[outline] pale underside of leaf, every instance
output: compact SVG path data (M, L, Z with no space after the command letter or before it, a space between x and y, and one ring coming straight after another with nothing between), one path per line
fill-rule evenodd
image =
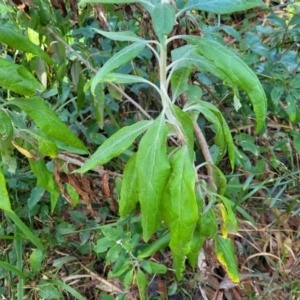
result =
M242 11L256 7L261 6L265 6L265 4L260 0L189 0L182 10L180 11L182 12L188 10L197 10L206 11L218 14L229 14L235 12Z
M119 41L130 41L132 42L136 41L145 40L134 33L130 31L114 32L108 32L93 28L93 30L102 35L112 40Z

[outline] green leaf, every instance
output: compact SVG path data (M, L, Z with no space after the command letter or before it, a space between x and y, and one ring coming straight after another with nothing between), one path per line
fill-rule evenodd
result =
M132 269L128 271L124 278L123 282L126 289L128 289L132 283L133 281L134 269Z
M112 32L110 31L108 32L96 29L97 28L92 28L94 31L112 40L119 41L128 41L132 42L144 40L144 39L138 36L134 33L130 31L126 31ZM115 1L114 3L116 3Z
M60 195L60 193L58 185L54 182L53 175L49 172L43 159L36 160L38 161L29 160L31 168L33 172L37 177L37 186L41 187L48 191L51 195L51 212L53 212L57 202Z
M204 57L200 55L196 52L197 47L193 45L186 45L172 51L172 60L174 64L172 70L176 70L179 68L190 66L197 67L199 71L210 73L221 79L232 87L236 94L237 87L227 75L215 66L212 62L208 60Z
M138 180L136 166L135 167L136 161L136 154L133 154L127 163L124 172L122 180L122 182L120 194L119 209L119 213L121 217L125 217L128 214L133 212L136 205L138 201L138 191L137 182Z
M43 299L61 299L61 294L56 287L47 280L43 280L43 279L38 282L38 286L37 288L39 297Z
M198 224L200 235L205 237L208 238L214 238L216 235L218 231L218 226L216 216L212 208L209 209L209 210L202 214L201 218L199 219Z
M96 87L98 83L102 81L104 76L129 61L136 57L145 47L148 42L149 41L143 40L135 42L134 43L122 49L122 50L115 54L105 63L92 80L91 90L94 95L95 95Z
M170 170L170 165L168 160L166 147L167 137L167 127L162 113L148 129L146 133L141 140L137 154L136 161L136 165L138 181L139 199L141 205L143 236L144 240L148 241L153 233L155 233L161 222L161 202L164 188L168 178Z
M151 265L152 273L150 274L164 274L166 273L168 269L165 265L157 263L150 261L149 260L150 267Z
M201 194L198 190L197 184L196 183L195 195L197 203L198 208L198 212L199 218L194 231L193 236L190 242L189 241L190 250L187 256L189 262L192 267L195 268L197 261L198 261L199 253L206 239L206 237L201 234L200 231L200 224L202 216L203 212L202 214L204 204L204 200Z
M167 233L163 235L152 243L153 244L148 245L145 249L144 248L140 254L139 252L138 258L145 258L151 256L157 252L166 248L168 245L170 241L170 234L168 231Z
M43 258L43 251L42 251L39 249L35 249L31 254L29 260L30 265L32 270L34 274L37 274L40 270L41 272L41 266Z
M45 88L24 66L15 64L4 59L0 57L0 85L5 88L21 95L31 96L36 94L38 92L44 91Z
M250 9L255 7L262 6L267 6L260 0L189 0L184 7L180 12L180 13L188 10L197 10L206 11L218 14L230 14L234 12L242 11Z
M201 105L199 105L199 112L208 120L215 126L215 130L214 130L216 133L214 141L216 146L218 146L219 150L219 154L216 163L218 163L224 155L225 154L226 146L224 134L222 129L222 125L220 121L216 115L209 109ZM197 105L193 105L189 108L192 109L196 109Z
M146 289L148 281L146 276L141 269L138 269L136 274L136 278L139 291L140 297L141 300L146 300Z
M215 240L215 251L218 259L223 266L224 266L229 277L234 283L239 283L240 279L239 280L239 275L237 267L235 260L235 254L232 242L230 239L219 236L217 236Z
M182 131L184 135L185 141L183 141L183 144L186 144L188 148L189 154L191 161L194 161L194 138L193 123L190 117L183 111L179 107L174 105L172 108L173 112L180 124L181 128Z
M292 138L293 136L293 145L299 156L300 154L300 133L297 131L293 130L292 129L289 133Z
M105 100L104 87L103 83L99 82L96 87L95 94L96 95L91 94L93 110L94 113L98 124L101 129L103 129L104 123L104 114Z
M36 237L33 233L21 220L13 211L6 211L6 214L15 224L23 233L26 238L31 242L39 249L42 251L44 251L44 247L40 241L40 239Z
M0 261L0 267L6 270L15 274L19 277L24 280L26 280L26 275L21 271L9 263L2 261Z
M94 248L94 251L97 253L101 253L105 252L111 247L114 245L115 245L115 241L113 241L110 239L106 237L102 237L104 238L98 239L97 243Z
M187 256L189 262L192 267L195 268L199 254L199 252L201 249L206 239L205 237L201 236L197 227L196 227L194 231L192 239L189 244L190 248L190 250Z
M48 156L52 158L53 158L57 157L58 153L58 149L55 143L50 140L40 136L37 137L39 144L38 149L44 156Z
M171 159L171 174L168 183L167 183L162 203L163 219L169 228L171 235L171 240L169 245L172 251L176 275L179 281L181 279L182 273L185 268L184 264L186 255L189 253L190 249L189 243L192 239L195 226L198 220L198 209L194 191L195 187L195 171L188 152L188 148L185 144L175 152Z
M124 84L138 83L139 82L145 83L150 85L153 87L159 92L159 88L151 82L148 80L138 76L126 74L114 73L108 73L102 77L101 81L106 82L114 82Z
M3 174L1 167L0 170L0 209L1 209L7 212L12 211L9 196L6 187L6 183L5 178Z
M183 108L186 110L195 110L199 112L197 113L202 113L204 117L216 126L216 131L215 144L219 147L220 151L217 162L225 155L226 146L228 150L229 158L232 169L234 168L235 158L235 153L233 139L229 128L227 124L225 119L217 107L210 103L200 100L193 102L189 103Z
M16 49L20 50L24 52L28 52L34 54L39 57L43 58L47 63L51 64L55 63L54 62L46 52L45 52L38 46L32 42L26 37L25 37L11 28L7 26L1 26L0 29L0 41L15 49Z
M106 140L103 143L90 158L86 161L82 167L75 171L79 173L84 173L91 169L95 167L106 163L115 157L121 154L133 143L135 139L147 129L152 123L152 121L140 121L133 125L124 127L118 131Z
M235 215L232 209L232 206L230 200L223 196L219 195L223 203L219 204L222 206L220 206L222 215L222 219L223 221L221 229L223 237L227 238L228 233L236 233L238 228L238 223Z
M105 227L104 225L101 229L104 236L105 236L111 240L116 242L117 241L121 238L120 232L115 228L109 227Z
M190 64L188 64L181 68L178 68L172 72L171 78L172 98L175 99L183 93L187 91L188 89L188 80L190 75L193 70L193 66Z
M153 10L151 15L152 19L152 24L155 32L160 41L163 41L165 35L166 35L170 34L174 26L175 22L175 11L172 5L168 3L164 2L155 6L154 10Z
M69 146L88 152L87 148L83 144L80 139L76 136L66 124L62 122L52 110L46 105L45 101L38 97L34 97L30 98L16 98L6 103L10 105L12 104L17 106L23 110L32 118L39 128L49 136L53 138L63 142Z
M13 137L14 131L12 124L12 122L10 118L4 110L0 109L0 121L1 119L0 126L0 138L3 140L7 140Z
M55 285L63 289L70 294L76 299L80 300L84 300L87 299L80 294L73 288L68 285L62 281L58 280L47 280L48 283L52 285Z
M136 3L140 3L146 8L148 12L151 12L153 10L154 6L152 3L154 1L148 0L81 0L79 4L81 6L87 3L93 3L112 4L121 4Z
M217 42L203 37L187 36L180 36L188 42L197 45L197 51L224 73L229 77L232 82L241 88L246 91L253 105L255 114L257 119L257 124L256 128L257 132L260 132L264 125L266 117L267 101L266 96L261 84L253 71L237 56L231 51Z

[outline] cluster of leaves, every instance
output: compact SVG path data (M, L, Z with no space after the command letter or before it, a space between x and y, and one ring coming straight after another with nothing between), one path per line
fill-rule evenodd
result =
M240 112L247 116L255 114L257 132L264 132L268 97L271 112L295 124L299 121L297 71L298 64L296 42L292 40L298 28L298 8L291 5L287 22L273 12L268 16L269 26L258 26L255 32L246 32L243 45L241 34L229 26L208 26L202 19L204 12L223 15L264 5L261 1L177 1L175 7L167 1L119 1L101 0L102 7L89 5L92 1L81 1L80 8L70 6L71 14L65 15L44 1L36 0L33 6L12 18L13 8L7 7L1 11L4 24L0 30L0 40L3 45L0 66L1 99L0 150L2 165L0 176L0 206L12 227L16 226L15 235L18 259L16 265L2 261L0 267L19 275L18 298L23 299L23 285L28 274L22 273L22 239L30 240L37 248L30 256L30 267L34 274L38 274L48 246L20 219L27 214L20 209L25 206L29 215L46 214L61 210L63 200L60 196L61 188L54 175L54 160L63 168L67 155L61 156L62 151L76 155L92 154L76 172L81 174L109 163L111 170L124 172L119 193L119 213L122 218L115 223L116 228L102 226L101 232L103 236L97 240L94 250L100 257L104 252L108 263L114 264L110 276L120 278L128 288L135 281L143 299L147 283L146 273L155 274L168 272L166 266L145 259L169 245L173 255L173 264L178 280L182 277L186 257L194 268L199 251L207 238L214 238L217 257L228 273L232 281L239 282L233 247L227 234L237 230L235 207L251 221L250 216L238 206L258 190L257 185L248 195L232 192L232 186L244 188L235 175L227 186L225 174L216 166L227 156L232 169L237 165L254 174L260 174L264 167L258 163L254 168L248 157L248 151L256 157L265 153L263 147L257 147L251 137L242 133L235 135L236 147L226 120L211 96L213 88L219 98L233 99L234 106L232 113L235 127L240 127ZM141 233L136 234L123 231L129 215L135 214L137 205L141 212ZM245 54L243 59L223 45L223 31L237 40ZM78 299L83 299L76 291L60 281L45 280L38 283L40 287L54 285L66 290ZM210 149L205 138L203 124L209 124L214 142ZM31 171L30 183L14 182L14 175L21 177L29 167ZM107 18L96 21L90 17L98 8L102 13L104 7ZM9 196L6 185L11 189L27 189L24 195ZM141 234L146 244L154 234L160 237L147 247L139 246ZM73 186L66 185L72 199L80 197ZM206 167L210 186L198 175ZM255 74L248 65L252 65L265 81L263 87ZM127 6L122 15L115 11L115 4ZM263 37L272 38L272 51L264 44ZM216 213L222 216L221 234L218 234L218 220ZM292 130L287 134L296 140L299 136L298 131ZM199 159L197 146L201 147L203 157ZM201 30L204 36L189 34ZM76 229L65 227L65 234ZM42 288L40 297L48 298ZM9 230L2 235L9 240ZM255 175L247 180L249 187ZM124 97L130 104L120 102ZM299 145L295 142L295 148L299 151ZM58 293L52 288L52 296ZM151 107L156 111L149 114ZM132 113L133 108L141 111ZM22 156L29 161L24 163Z

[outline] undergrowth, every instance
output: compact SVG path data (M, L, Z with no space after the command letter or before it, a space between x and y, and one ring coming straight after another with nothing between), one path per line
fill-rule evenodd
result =
M266 1L266 6L253 5L225 13L229 1L217 1L221 7L207 9L201 7L203 1L175 1L174 5L152 1L141 3L101 1L102 5L83 0L80 5L73 1L59 2L37 0L13 7L5 1L0 2L1 81L0 98L1 169L0 208L0 295L5 299L299 299L299 267L299 183L300 179L299 162L300 145L299 120L299 39L300 13L298 3L291 1ZM225 53L230 57L233 71L248 65L245 78L227 73L223 63ZM254 73L253 82L264 89L254 95L247 79ZM173 204L186 210L179 218L173 214ZM158 195L165 202L158 208L150 201ZM162 15L151 10L156 5L165 5ZM125 142L121 146L117 143L118 131L123 134ZM177 218L186 220L184 224L172 222ZM174 16L173 11L177 13L175 21L164 20ZM161 211L163 216L158 218L155 210ZM261 104L266 98L266 112ZM124 55L120 55L124 49L131 49ZM155 145L164 150L155 152Z

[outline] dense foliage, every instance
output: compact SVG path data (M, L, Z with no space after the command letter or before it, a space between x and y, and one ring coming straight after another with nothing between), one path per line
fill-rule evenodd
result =
M89 0L64 2L36 0L10 5L1 1L0 114L0 145L1 167L0 172L1 246L4 250L0 254L0 293L10 299L70 299L115 299L152 297L151 284L159 275L170 282L168 291L159 291L161 299L183 292L176 284L188 279L186 265L196 276L198 267L201 274L208 272L200 266L203 252L223 276L228 275L231 289L243 282L246 261L241 263L236 251L244 245L240 238L239 225L249 224L256 230L262 220L257 216L269 211L288 234L276 241L279 260L272 260L271 244L264 248L267 264L274 269L292 271L290 259L296 265L296 248L286 241L297 241L298 196L300 139L299 126L299 59L298 54L300 17L299 6L292 2L266 3L259 0L169 1ZM88 290L82 271L102 285ZM297 296L297 283L291 281L287 287ZM249 205L256 199L262 199L253 212ZM171 264L160 256L171 251ZM256 295L246 290L239 293L258 299ZM76 278L85 286L68 282ZM267 289L260 297L269 297ZM118 282L106 280L117 277Z

